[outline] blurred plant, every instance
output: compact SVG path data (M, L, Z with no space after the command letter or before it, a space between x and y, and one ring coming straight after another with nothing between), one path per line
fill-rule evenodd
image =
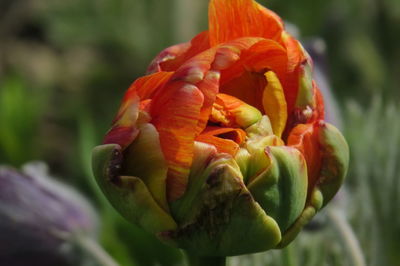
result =
M39 119L43 111L40 105L44 97L40 93L29 89L23 81L16 76L8 77L0 83L0 122L1 126L0 135L0 161L4 163L12 163L19 165L23 163L37 155L37 149L38 139L34 137L38 131Z
M367 257L367 264L372 266L387 265L397 265L400 261L399 247L400 231L400 218L398 214L400 203L400 127L399 121L400 109L397 103L386 103L379 97L375 97L368 108L362 107L354 101L350 101L347 106L346 133L351 147L352 165L350 169L349 188L352 198L352 206L349 215Z
M115 266L113 260L100 248L95 239L97 233L98 219L94 211L85 199L74 190L53 180L48 176L46 166L42 163L24 165L24 173L2 166L0 170L0 264L5 265L84 265L92 265Z

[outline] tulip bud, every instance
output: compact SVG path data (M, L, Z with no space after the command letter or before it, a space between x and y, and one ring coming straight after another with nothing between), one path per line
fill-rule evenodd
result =
M128 90L111 128L102 144L93 150L93 171L99 186L116 209L127 219L154 234L163 242L186 250L191 254L202 257L221 257L255 252L284 247L292 241L302 228L336 193L343 181L348 167L348 146L339 131L324 121L323 97L312 77L312 61L299 42L285 31L281 20L276 14L253 1L211 0L209 8L209 31L198 34L191 42L167 48L155 58L148 69L150 73L136 80Z

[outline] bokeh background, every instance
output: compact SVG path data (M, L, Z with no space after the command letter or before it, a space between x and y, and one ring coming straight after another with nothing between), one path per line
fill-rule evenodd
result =
M90 166L91 148L100 143L118 107L124 92L131 82L144 73L148 63L161 49L178 42L188 41L198 32L207 28L207 0L202 0L0 0L0 163L18 167L29 161L38 160L46 162L54 178L71 185L86 196L99 213L101 222L98 239L102 247L121 265L181 265L182 253L159 243L151 236L124 221L106 202L94 183ZM330 120L343 130L351 149L350 170L344 187L331 205L285 250L231 258L230 265L400 265L400 19L400 0L285 0L258 1L278 13L289 25L293 33L304 42L314 56L319 75L329 92L325 97L330 104Z

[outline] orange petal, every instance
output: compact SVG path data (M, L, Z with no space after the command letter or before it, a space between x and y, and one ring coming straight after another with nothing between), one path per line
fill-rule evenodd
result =
M306 160L307 164L308 175L309 181L309 192L313 188L319 175L320 170L322 161L321 159L322 157L319 143L318 138L318 122L310 124L299 124L291 131L287 141L287 145L297 148L304 156Z
M209 6L209 22L210 44L212 46L242 37L261 37L269 39L279 40L283 29L282 21L278 19L277 15L263 7L253 0L211 0Z
M198 134L204 129L207 123L216 94L218 94L220 73L216 71L209 70L215 57L216 49L210 49L199 54L184 63L174 74L171 78L171 82L179 82L181 81L186 83L195 85L202 93L204 97L204 103L201 109L197 129L194 131ZM154 95L151 107L151 113L152 117L156 117L160 114L164 112L164 107L175 92L176 86L165 86Z
M196 141L207 143L215 146L218 152L223 153L227 153L233 156L235 156L239 149L239 145L244 141L246 137L246 133L242 130L237 128L225 128L208 126L200 135L196 137Z
M181 81L177 81L168 85L168 89L173 92L166 103L161 107L163 111L153 118L152 122L159 133L161 146L163 152L167 162L168 166L167 188L169 201L174 201L184 194L187 184L189 171L192 162L194 141L201 108L203 105L204 99L203 95L196 86Z

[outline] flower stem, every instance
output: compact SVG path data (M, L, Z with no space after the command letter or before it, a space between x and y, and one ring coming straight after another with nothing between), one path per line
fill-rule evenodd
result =
M185 252L187 257L188 265L189 266L205 266L203 265L212 266L225 266L226 264L226 257L212 257L200 256L194 255L188 252Z
M286 266L294 266L295 264L295 260L293 256L294 251L292 245L289 245L286 247L281 251L282 253L283 264Z

